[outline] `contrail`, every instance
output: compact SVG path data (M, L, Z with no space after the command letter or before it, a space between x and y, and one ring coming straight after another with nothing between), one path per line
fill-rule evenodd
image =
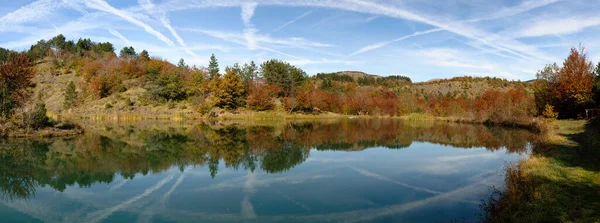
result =
M419 191L421 191L433 194L442 194L443 192L431 190L426 188L418 187L410 185L400 182L396 181L384 176L365 170L354 167L349 167L356 171L365 176L374 178L380 180L390 182L396 184L413 189Z
M147 189L141 194L119 204L107 209L97 211L88 215L87 219L83 222L99 222L109 216L113 213L127 207L137 201L149 195L163 186L168 182L173 179L173 175L170 175L153 186Z

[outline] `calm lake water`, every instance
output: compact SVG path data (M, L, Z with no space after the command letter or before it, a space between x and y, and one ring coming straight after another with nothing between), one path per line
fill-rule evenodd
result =
M292 123L180 123L88 124L85 134L76 138L39 141L11 140L0 142L0 222L402 222L449 222L453 219L470 222L477 220L481 199L489 195L491 186L503 187L503 165L524 158L534 134L529 131L476 125L388 120L343 120L335 121Z

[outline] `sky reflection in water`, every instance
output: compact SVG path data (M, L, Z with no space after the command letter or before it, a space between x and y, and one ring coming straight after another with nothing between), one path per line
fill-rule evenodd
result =
M528 131L484 126L427 122L409 122L394 120L344 120L337 121L270 124L216 123L167 127L162 124L110 125L90 125L85 135L72 139L39 141L15 140L3 141L0 145L0 158L2 171L0 209L0 216L6 221L85 222L192 222L201 220L213 222L250 221L318 222L325 221L449 221L453 219L475 220L481 198L487 195L491 185L501 186L503 166L524 156L530 141L536 136Z

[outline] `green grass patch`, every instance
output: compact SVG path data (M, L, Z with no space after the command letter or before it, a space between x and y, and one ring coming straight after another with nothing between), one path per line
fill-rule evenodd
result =
M557 122L560 126L557 135L542 140L533 144L532 155L527 159L515 165L509 166L506 173L506 189L502 191L496 191L494 195L482 205L484 221L489 222L600 222L600 125L598 120L591 122L566 120ZM555 140L561 136L564 140Z

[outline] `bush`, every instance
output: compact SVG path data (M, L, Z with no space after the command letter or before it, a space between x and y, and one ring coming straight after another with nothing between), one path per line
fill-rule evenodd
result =
M40 102L38 102L33 110L25 115L25 122L26 126L33 129L37 129L48 126L51 124L50 120L46 115L47 110L45 104Z
M558 117L558 112L556 112L554 111L554 107L548 104L546 104L543 112L542 113L543 118L547 121L555 121Z
M64 102L63 104L64 108L69 109L73 107L74 107L76 99L77 99L77 94L76 87L73 81L70 81L65 90L64 95Z
M146 88L149 98L153 100L162 102L171 100L176 101L183 100L187 98L187 93L184 88L182 84L179 72L175 71L172 71L164 74L150 75Z
M250 94L248 95L247 102L247 107L250 109L257 111L264 111L273 109L274 105L273 100L271 93L266 87L265 85L259 84L255 84L250 87Z

